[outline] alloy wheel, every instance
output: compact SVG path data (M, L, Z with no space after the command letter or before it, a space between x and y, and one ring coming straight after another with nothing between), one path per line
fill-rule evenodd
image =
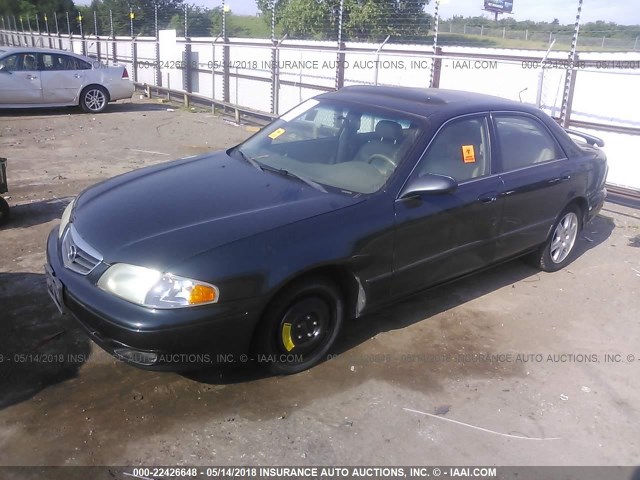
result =
M85 94L85 103L88 109L92 111L99 111L103 109L106 102L106 98L104 93L98 89L89 89Z
M573 248L577 237L578 227L578 218L575 212L568 212L559 222L553 234L550 250L550 255L553 262L557 264L563 262L567 257Z

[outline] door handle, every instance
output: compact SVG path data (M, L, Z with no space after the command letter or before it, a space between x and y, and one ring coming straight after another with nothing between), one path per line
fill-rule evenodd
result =
M482 203L485 204L491 203L497 201L497 195L493 193L482 195L477 199Z
M571 179L571 175L570 174L566 174L552 180L548 183L554 184L558 183L562 183L570 180Z
M30 80L37 80L39 77L31 75L27 75L26 78Z
M81 75L79 74L74 74L74 77L77 78L81 78Z

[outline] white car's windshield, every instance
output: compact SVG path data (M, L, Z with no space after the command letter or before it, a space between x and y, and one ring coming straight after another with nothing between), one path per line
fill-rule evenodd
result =
M265 168L278 170L318 184L357 193L373 193L382 188L416 141L422 131L421 125L409 116L332 101L320 101L311 99L295 108L238 147L247 159Z

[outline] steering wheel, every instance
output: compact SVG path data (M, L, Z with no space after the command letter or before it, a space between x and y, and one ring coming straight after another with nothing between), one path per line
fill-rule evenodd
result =
M389 172L396 168L396 163L389 157L383 154L375 154L370 156L367 163L373 166L379 170L382 174L386 176ZM379 160L383 161L382 166L379 161ZM386 169L384 165L386 162Z

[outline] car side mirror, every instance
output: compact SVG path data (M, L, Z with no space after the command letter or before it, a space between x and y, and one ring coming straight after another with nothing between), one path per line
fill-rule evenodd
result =
M11 74L12 72L6 68L7 67L3 64L0 64L0 73L6 73Z
M451 193L457 188L458 184L454 179L448 176L435 174L425 174L410 181L405 187L399 199L405 199L417 197L423 195L439 195Z

